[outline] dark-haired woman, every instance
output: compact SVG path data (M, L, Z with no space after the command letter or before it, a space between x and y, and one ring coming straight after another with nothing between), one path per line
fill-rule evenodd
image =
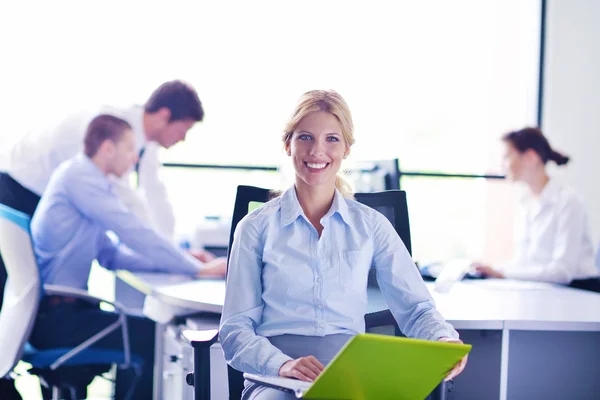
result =
M570 285L574 287L600 292L600 283L597 270L594 265L594 252L589 233L588 218L583 202L573 189L548 175L546 165L550 160L560 166L568 162L570 158L553 149L540 130L536 128L526 128L521 130L508 133L502 138L505 146L504 160L505 172L510 181L524 183L525 191L520 201L515 248L515 253L511 261L503 265L492 266L475 263L476 269L482 276L538 281Z

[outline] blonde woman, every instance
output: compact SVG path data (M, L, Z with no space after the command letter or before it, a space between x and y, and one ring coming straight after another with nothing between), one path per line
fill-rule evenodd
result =
M286 127L283 137L284 149L292 160L295 172L295 184L278 197L245 217L237 227L230 257L227 292L221 321L220 338L227 362L241 372L296 378L305 381L313 381L341 348L354 335L365 331L364 316L367 310L367 281L369 268L374 264L383 294L400 328L408 337L459 342L457 332L440 315L404 245L389 221L378 212L353 200L351 189L338 175L343 158L347 157L354 142L352 117L344 99L336 91L309 91L303 95ZM293 399L292 395L246 381L242 399ZM460 373L466 364L466 357L447 377L453 377Z

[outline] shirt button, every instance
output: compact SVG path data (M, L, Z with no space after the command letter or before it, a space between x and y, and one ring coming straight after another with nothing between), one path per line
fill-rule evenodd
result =
M321 277L317 277L317 281L319 284L322 280L322 278Z
M317 307L317 308L322 309L323 307L323 305L322 304L318 304Z

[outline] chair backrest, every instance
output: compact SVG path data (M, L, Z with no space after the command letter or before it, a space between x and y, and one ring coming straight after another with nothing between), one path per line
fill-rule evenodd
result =
M380 212L391 222L410 253L411 251L411 243L406 193L399 190L390 190L390 191L367 193L356 193L355 197L357 201L370 207ZM251 211L250 209L253 202L260 203L266 203L272 196L272 190L249 186L238 186L231 227L228 251L228 259L231 249L235 230L241 219ZM240 399L244 386L242 373L229 366L228 367L228 377L229 399ZM374 282L373 270L369 277L369 283Z
M232 219L230 233L227 255L228 263L234 236L235 230L240 221L251 211L251 205L254 203L266 203L272 196L271 190L257 187L240 185L238 186ZM229 398L239 400L241 396L244 386L244 379L242 373L228 365L228 380Z
M388 191L368 193L356 193L355 197L357 201L378 211L386 217L392 224L410 254L412 255L412 251L410 229L406 192L399 190L388 190Z
M406 192L399 190L388 190L388 191L368 193L356 193L355 197L357 201L370 207L378 211L386 217L392 224L410 254L412 255L412 251L410 229ZM376 269L370 269L368 279L368 286L373 287L378 287L376 273Z
M251 210L251 205L254 203L258 203L262 204L268 202L272 196L273 198L273 194L272 190L252 186L238 185L231 225L228 248L227 254L228 260L231 250L235 230L238 224Z
M388 191L368 193L356 193L355 197L357 201L370 207L378 211L382 214L391 222L410 254L412 254L412 249L406 192L399 190L388 190ZM234 235L235 230L238 224L249 212L252 203L265 203L270 200L273 195L271 190L257 187L240 185L238 186L232 219L227 255L229 256Z
M6 268L8 277L5 288L3 304L0 313L0 377L4 376L10 372L21 358L24 347L28 339L34 324L41 294L41 286L39 273L32 246L29 228L30 220L29 216L4 205L0 204L0 249Z

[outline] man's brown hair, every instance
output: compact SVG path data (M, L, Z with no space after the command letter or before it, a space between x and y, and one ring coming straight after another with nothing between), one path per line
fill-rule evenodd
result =
M204 111L200 100L196 91L191 85L179 80L175 80L164 83L153 92L144 107L145 111L149 113L154 113L158 111L162 108L168 108L170 111L170 117L169 122L184 120L189 119L198 122L202 121L204 117Z
M124 120L111 115L102 114L95 117L88 125L84 141L84 152L89 157L93 157L97 152L102 143L107 140L110 140L115 143L121 139L126 130L131 129L130 124Z

